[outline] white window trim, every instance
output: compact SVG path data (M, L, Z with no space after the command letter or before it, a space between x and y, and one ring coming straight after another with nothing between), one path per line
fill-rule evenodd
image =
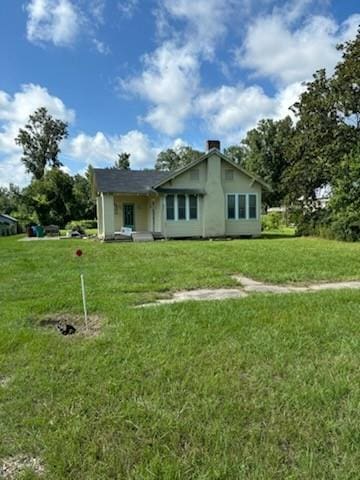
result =
M165 201L165 221L168 222L191 222L198 221L199 219L199 195L193 194L166 194L164 201ZM185 204L186 218L184 219L180 219L179 221L178 214L178 195L184 195L185 197ZM167 219L167 205L166 200L167 196L174 196L174 208L175 210L174 215L174 219ZM195 195L197 203L197 215L196 219L190 219L190 195Z
M244 220L255 221L259 220L259 198L258 193L254 192L247 193L245 192L239 192L237 193L233 192L226 194L226 220L231 221ZM235 218L228 218L228 198L231 194L235 196ZM239 218L239 198L238 200L239 195L245 195L246 199L245 203L246 217L244 218ZM255 195L256 199L256 218L250 218L249 213L250 209L249 200L249 195Z

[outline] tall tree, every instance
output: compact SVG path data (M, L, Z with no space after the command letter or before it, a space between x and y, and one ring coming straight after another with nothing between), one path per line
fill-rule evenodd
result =
M131 155L130 153L122 152L118 154L118 157L116 161L115 162L115 168L123 170L130 170L130 159Z
M283 181L284 174L289 164L289 157L290 147L293 135L293 126L291 118L289 116L284 119L277 121L270 119L261 120L256 127L248 132L245 138L242 142L243 156L242 164L246 169L264 179L272 188L272 192L268 192L264 193L264 203L268 206L277 206L283 203L287 190L287 188Z
M95 210L95 201L92 195L92 191L91 185L87 176L83 176L77 173L73 178L73 206L71 209L72 215L72 219L94 219L96 215Z
M332 185L343 171L340 167L341 161L345 155L350 153L360 141L360 69L359 65L360 51L360 31L356 38L338 47L343 53L342 60L337 64L333 76L327 77L324 69L317 71L314 75L313 81L309 82L306 90L292 108L298 118L292 153L292 165L288 172L288 181L292 186L291 193L292 199L301 198L304 203L313 204L316 199L316 193L318 189L324 186Z
M344 122L348 125L352 126L354 130L358 130L354 134L358 137L360 130L360 27L359 27L356 38L338 46L338 48L342 53L342 61L337 64L332 81L332 86L336 101L336 105L340 121Z
M292 151L292 164L287 174L287 183L292 186L290 194L293 201L300 198L309 203L315 200L317 189L330 183L339 160L343 155L345 146L342 140L342 133L339 127L336 106L330 80L326 75L326 71L322 69L315 73L313 81L307 83L307 89L300 97L299 101L295 103L292 109L298 118L295 133Z
M52 224L56 224L63 227L66 223L72 219L75 201L74 194L74 180L71 176L59 169L52 169L45 172L44 177L38 180L33 180L30 185L23 190L24 200L29 207L36 213L37 221L44 225Z
M31 173L36 180L41 179L44 175L45 169L47 165L58 168L62 165L58 158L60 151L60 142L68 136L67 123L59 119L55 119L50 115L45 107L41 107L29 116L29 120L24 128L19 129L19 134L15 139L15 143L22 147L23 151L22 161L24 164L27 172Z
M241 145L232 145L225 149L224 150L224 154L228 157L234 162L241 166L243 165L245 158L245 148Z
M10 184L8 188L6 187L0 187L0 213L10 214L14 214L18 209L19 205L21 202L21 192L18 186L14 184Z
M183 146L176 149L168 149L160 152L157 158L155 165L155 170L166 171L173 171L179 169L195 160L199 159L204 153L187 146Z
M340 162L339 169L340 175L334 181L332 188L332 193L329 204L329 215L327 227L333 236L338 239L354 241L360 239L360 151L360 143L349 155L345 155L344 159Z

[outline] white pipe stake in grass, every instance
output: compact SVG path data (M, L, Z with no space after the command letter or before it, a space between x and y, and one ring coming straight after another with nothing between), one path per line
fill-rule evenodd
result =
M85 325L87 331L88 329L88 325L87 310L86 299L85 290L84 279L83 274L80 274L81 280L82 295L83 301L84 314L85 320Z

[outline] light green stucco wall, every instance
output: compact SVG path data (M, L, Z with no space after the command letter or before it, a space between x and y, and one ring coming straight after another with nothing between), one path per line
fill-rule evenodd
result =
M164 219L163 221L162 232L165 237L175 238L178 237L203 237L203 196L198 196L198 220L166 220L166 215L165 196L162 197L163 207L163 215Z
M261 185L257 182L253 182L253 180L235 168L232 168L230 164L222 159L222 183L224 194L224 198L226 198L226 194L230 193L257 194L257 219L251 219L227 220L226 201L225 202L225 235L246 235L259 236L261 233L261 196L262 190ZM226 180L226 170L233 170L233 180Z
M199 197L199 215L197 221L165 221L165 202L163 215L162 228L163 234L169 237L195 236L212 237L228 235L248 235L257 236L261 234L261 222L260 218L261 206L261 185L246 175L214 153L192 169L199 169L199 181L192 180L191 170L186 171L162 186L166 188L192 188L206 191L205 195ZM227 220L226 193L257 193L257 219L251 220ZM233 180L226 180L226 170L233 170Z
M225 198L221 179L222 175L222 160L218 155L212 154L207 160L207 177L205 186L206 194L204 201L204 236L207 237L225 236Z

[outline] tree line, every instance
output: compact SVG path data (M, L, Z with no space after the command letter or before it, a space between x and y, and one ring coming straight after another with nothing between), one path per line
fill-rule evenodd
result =
M322 234L333 238L356 240L360 238L360 28L355 38L337 47L342 54L341 59L330 76L323 68L314 73L312 81L304 83L304 92L290 109L293 113L294 120L289 116L279 120L263 119L237 144L223 150L234 162L263 179L271 186L272 191L264 194L264 207L286 206L300 234ZM30 115L28 124L19 133L15 140L23 149L22 161L26 169L32 176L31 184L22 190L14 185L0 189L0 211L11 214L23 220L27 219L45 224L54 223L62 226L71 219L91 219L95 217L95 206L92 194L92 166L88 168L86 174L71 176L61 169L62 165L59 159L61 141L68 136L68 125L60 120L53 119L44 107ZM186 165L200 157L204 153L187 146L160 152L154 165L157 170L171 171ZM130 169L131 155L121 151L111 168ZM319 192L324 190L330 192L330 198L325 207L319 198Z

